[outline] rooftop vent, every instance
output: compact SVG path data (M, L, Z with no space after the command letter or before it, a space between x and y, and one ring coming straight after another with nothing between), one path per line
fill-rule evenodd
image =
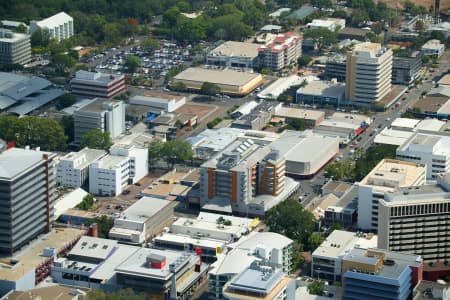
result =
M395 265L395 261L391 259L385 259L383 262L383 264L387 266L391 266Z

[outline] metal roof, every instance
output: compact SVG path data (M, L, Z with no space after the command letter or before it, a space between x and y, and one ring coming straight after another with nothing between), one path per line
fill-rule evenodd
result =
M64 91L57 89L53 89L49 90L43 90L39 92L36 96L23 98L25 100L23 104L13 107L8 110L9 113L13 113L22 116L27 114L54 100L60 96L64 94Z

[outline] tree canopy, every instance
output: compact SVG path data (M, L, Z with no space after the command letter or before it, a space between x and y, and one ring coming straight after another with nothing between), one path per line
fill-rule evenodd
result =
M149 298L144 294L137 294L131 289L122 289L118 291L111 293L106 293L102 290L91 290L87 292L86 299L89 300L145 300Z
M139 57L132 55L128 55L125 62L124 66L127 70L130 73L134 73L139 68L141 64L141 60Z
M396 158L396 150L397 146L391 145L374 145L368 149L356 163L355 168L355 180L359 181L365 177L382 159L387 158Z
M60 108L65 108L71 106L76 103L76 97L72 94L70 92L59 97L58 100Z
M110 230L113 227L114 221L113 219L105 215L101 215L103 216L98 216L91 219L84 225L89 226L92 224L96 223L98 226L98 237L101 238L107 238Z
M217 94L221 92L220 87L216 84L208 82L204 82L201 87L201 91L205 94L209 95L213 95Z
M308 285L308 287L307 288L309 293L313 295L317 295L322 296L324 292L324 289L325 285L323 281L317 280Z
M82 139L80 147L82 148L86 147L94 149L100 149L107 150L111 147L113 143L111 138L109 132L106 131L102 132L102 131L98 129L94 129L87 132L84 136L83 134Z
M88 210L93 206L95 197L94 196L93 194L87 194L77 206L77 208L81 209L82 210Z
M338 42L337 33L329 30L327 29L312 29L314 30L309 30L305 31L304 36L305 39L312 39L319 44L320 47L328 47Z
M173 140L167 142L163 144L161 151L162 158L167 162L169 168L173 168L175 163L184 163L192 159L194 154L192 148L191 144L187 142L179 140Z
M155 139L149 144L148 151L148 157L149 167L152 168L154 167L156 162L162 158L162 152L164 144L161 140Z

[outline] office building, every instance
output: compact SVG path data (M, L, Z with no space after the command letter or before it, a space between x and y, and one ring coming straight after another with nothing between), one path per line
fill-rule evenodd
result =
M330 56L327 60L325 68L325 74L324 74L326 79L330 80L334 78L338 80L340 82L345 82L346 78L346 71L347 65L346 60L346 56L341 54L335 54L337 55Z
M89 173L89 165L100 159L105 156L107 152L103 150L85 148L77 152L70 152L58 160L56 167L56 182L62 186L76 188L78 188L84 185L88 179Z
M306 103L314 105L334 105L339 106L345 99L345 84L341 83L338 83L336 79L332 79L331 81L313 81L309 83L305 86L298 89L296 93L295 103Z
M252 43L244 42L228 41L223 43L214 49L207 55L206 59L206 63L210 65L214 65L226 67L247 68L252 68L258 66L258 49L260 45Z
M39 29L48 31L51 39L54 39L59 42L64 39L67 39L74 35L74 29L73 18L64 12L59 13L47 18L40 21L30 21L30 30L31 34L32 34Z
M377 247L377 236L372 234L364 234L357 232L358 233L340 230L334 230L321 244L312 254L311 273L311 277L328 281L341 282L342 278L342 260L347 253L356 246L365 249Z
M113 139L125 132L125 104L121 101L112 100L110 101L102 99L97 99L97 100L75 111L74 116L74 139L76 144L81 144L83 135L94 129L100 130L103 132L108 132Z
M176 202L150 197L143 197L122 212L119 217L114 219L114 225L110 230L108 236L110 239L114 239L127 244L141 245L150 240L152 236L158 234L168 225L173 221L173 210Z
M0 223L3 230L0 239L0 252L7 254L12 254L34 239L40 234L51 231L51 223L53 219L53 207L56 196L55 189L55 179L54 160L55 154L48 152L43 152L38 149L34 150L14 148L7 149L3 143L0 147L0 203L2 211L7 212L0 216Z
M415 186L419 186L425 184L426 172L426 165L422 164L389 159L384 159L377 164L367 176L359 182L358 195L358 228L371 231L376 231L378 227L378 202L383 199L386 192L393 191L398 188Z
M400 56L394 56L392 63L392 84L412 85L415 81L421 77L420 73L422 65L422 57L421 52L417 51L406 57Z
M125 77L122 73L122 75L109 74L97 72L89 72L84 70L80 70L76 72L76 73L74 78L70 81L70 85L72 93L79 96L85 97L96 98L96 97L109 99L121 93L125 92L127 87L125 81Z
M0 64L8 65L9 64L14 64L25 65L31 61L31 51L30 36L26 34L19 33L15 33L11 31L4 29L0 29Z
M434 39L435 40L430 40L428 41L422 46L421 51L422 49L422 54L425 55L435 57L440 57L445 51L445 45L443 44L438 40Z
M115 144L110 149L110 154L89 165L89 192L95 195L106 196L116 196L120 194L125 186L136 183L148 174L148 148L142 148L132 145Z
M271 101L261 101L258 105L253 108L248 114L242 115L239 118L234 120L231 125L232 128L246 129L249 130L261 130L265 128L269 123L272 117L279 108L281 108L282 104L280 101L275 103Z
M282 235L270 232L252 232L246 237L233 244L229 245L228 251L220 253L217 257L217 261L212 264L209 273L209 290L212 299L219 300L224 299L224 285L228 282L236 275L241 273L254 262L259 262L263 261L269 263L279 266L283 273L289 275L292 271L293 241Z
M325 29L334 32L338 29L342 29L345 28L346 23L346 19L330 18L323 18L321 19L313 19L312 22L307 24L306 28L310 30L321 29Z
M386 193L384 199L379 200L378 215L379 220L378 227L378 235L379 233L378 247L400 252L417 254L422 256L425 262L431 262L446 261L450 260L450 240L449 231L446 229L450 224L449 218L450 214L450 176L447 174L441 174L438 178L438 183L434 185L419 186L399 189L398 190Z
M397 158L403 160L418 163L426 164L427 168L427 179L434 179L441 173L448 173L450 170L450 137L442 135L429 134L423 133L416 133L404 142L401 146L397 148L396 153Z
M262 262L253 263L241 273L237 275L229 282L225 285L223 295L225 299L234 300L247 300L251 299L272 300L295 300L295 282L294 278L286 276L280 268L273 264Z
M171 113L175 111L179 108L186 104L186 96L179 96L170 94L156 93L152 92L150 93L144 93L144 95L138 95L134 96L129 99L129 103L131 104L149 107L148 112L155 114L160 114L164 112Z
M344 257L342 263L343 282L344 292L342 299L345 300L362 299L367 300L392 299L399 300L406 300L411 298L412 289L422 277L423 262L421 257L417 255L394 252L376 248L370 249L352 248Z
M263 66L273 71L278 71L292 64L295 64L298 58L301 54L301 37L291 32L287 32L289 33L279 34L272 40L266 44L258 48L258 54L259 63Z
M286 199L295 192L298 187L298 183L285 176L285 158L276 151L267 146L258 146L252 140L242 141L236 141L231 144L221 153L202 164L200 171L200 199L203 210L245 214L256 216L263 216L267 210Z
M392 63L392 51L384 47L380 44L365 42L355 45L354 50L347 52L346 67L346 99L353 102L359 102L365 104L371 104L380 100L391 91Z

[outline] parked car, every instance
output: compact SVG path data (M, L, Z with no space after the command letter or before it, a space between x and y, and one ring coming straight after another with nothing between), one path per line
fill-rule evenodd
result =
M124 190L122 193L122 195L127 195L131 193L131 191L129 190Z

